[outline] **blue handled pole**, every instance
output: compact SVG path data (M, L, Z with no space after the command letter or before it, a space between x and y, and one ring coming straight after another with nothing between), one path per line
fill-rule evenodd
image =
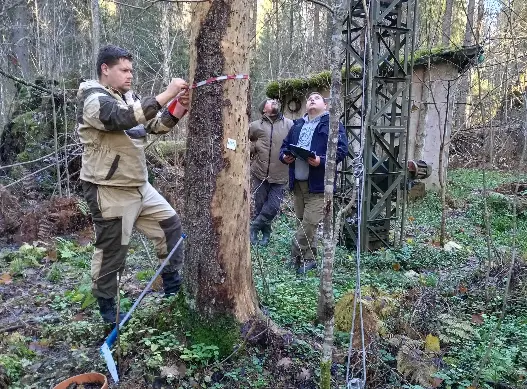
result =
M112 331L108 336L100 349L102 355L106 362L109 371L115 383L119 383L119 379L116 366L110 350L116 339L119 331L129 319L146 294L150 289L157 277L158 277L173 255L178 247L187 236L185 233L180 238L169 254L162 263L147 285L123 319Z

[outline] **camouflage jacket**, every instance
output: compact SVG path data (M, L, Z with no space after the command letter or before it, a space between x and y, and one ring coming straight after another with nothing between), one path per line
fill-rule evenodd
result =
M78 101L77 130L84 149L80 176L82 180L102 185L136 187L143 185L148 179L146 160L144 149L147 142L147 133L164 134L170 131L179 121L160 106L155 97L140 98L131 91L123 95L109 87L105 87L95 80L91 80L81 83L77 96Z

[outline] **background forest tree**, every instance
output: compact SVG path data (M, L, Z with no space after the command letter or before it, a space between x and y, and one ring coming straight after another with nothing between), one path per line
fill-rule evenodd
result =
M79 79L92 76L94 48L109 42L129 48L135 56L135 86L141 94L155 93L172 76L188 77L188 58L190 4L182 2L154 2L133 0L125 1L100 0L94 8L94 1L28 1L6 0L1 4L0 68L9 74L33 82L36 78L52 79L74 90ZM446 0L442 2L420 1L416 49L420 51L448 47L459 47L477 42L485 47L485 65L482 71L483 87L490 90L498 85L504 84L510 88L523 70L523 56L519 56L520 63L513 66L513 52L521 53L525 45L525 39L518 39L525 35L527 6L518 1L508 3L456 0ZM251 70L253 102L265 97L265 87L272 80L305 76L329 69L329 30L330 16L326 8L306 0L264 0L252 3L252 20L251 45L252 51ZM10 117L17 92L13 81L3 76L0 80L0 127L4 126ZM473 77L468 100L476 94ZM493 94L503 93L508 88L498 88ZM503 96L494 100L503 101Z

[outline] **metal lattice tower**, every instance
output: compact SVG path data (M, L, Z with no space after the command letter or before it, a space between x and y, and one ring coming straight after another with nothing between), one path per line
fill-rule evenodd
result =
M407 0L366 0L370 10L368 23L362 0L351 0L349 15L343 27L346 45L346 57L343 83L344 95L344 107L343 122L347 131L349 143L348 157L339 171L338 190L336 194L336 208L345 206L352 198L354 179L352 161L359 153L361 142L360 136L362 123L365 119L363 162L366 175L363 201L361 226L357 228L356 217L347 217L344 233L355 245L360 227L361 246L364 251L384 246L393 246L395 239L394 231L401 227L399 222L403 205L402 198L406 180L406 136L409 119L409 98L412 73L410 57L414 39L413 15L415 3ZM368 68L362 65L368 62L367 25L371 27L371 61L372 87L370 96L362 95L368 82ZM368 104L371 109L368 121L365 117Z

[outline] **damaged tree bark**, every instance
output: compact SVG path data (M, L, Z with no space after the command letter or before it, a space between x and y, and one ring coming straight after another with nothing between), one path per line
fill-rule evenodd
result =
M185 283L187 298L191 308L208 318L213 318L219 315L231 315L240 322L245 322L259 314L251 267L249 237L249 158L247 133L249 106L249 82L245 80L228 80L193 89L188 129L185 177L185 210L184 214L185 230L188 234L185 259ZM214 0L195 5L192 16L193 24L191 39L191 59L190 80L196 82L224 74L249 73L249 0ZM235 140L234 150L226 147L229 140Z

